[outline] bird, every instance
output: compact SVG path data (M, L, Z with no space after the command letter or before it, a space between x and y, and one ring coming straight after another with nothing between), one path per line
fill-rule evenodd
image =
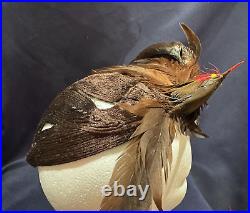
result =
M128 196L118 197L113 194L102 199L100 205L99 210L149 210L154 204L158 210L172 209L184 198L185 189L181 195L176 195L174 181L179 180L182 187L188 172L176 169L177 166L184 166L189 172L191 165L191 160L179 162L181 158L175 155L184 155L184 153L174 151L174 146L189 142L189 137L193 135L202 138L208 137L199 126L199 117L202 110L211 96L221 84L228 74L240 66L244 61L237 63L224 72L214 66L205 73L200 68L199 60L201 52L201 42L193 30L184 23L179 24L186 37L188 46L179 41L156 43L144 49L127 65L118 65L92 70L90 75L70 85L55 98L43 115L36 130L31 147L27 155L27 162L34 167L52 166L65 164L87 158L109 150L111 151L117 147L125 145L115 162L109 181L111 187L116 182L125 187L133 185L149 186L149 190L143 201L134 196ZM168 205L163 203L170 201Z

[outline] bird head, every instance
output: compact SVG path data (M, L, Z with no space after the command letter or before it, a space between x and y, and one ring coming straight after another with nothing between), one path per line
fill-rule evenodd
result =
M176 85L171 92L170 97L174 106L171 113L179 113L187 115L192 113L203 105L220 85L227 75L240 66L245 61L242 61L230 67L229 69L222 73L217 68L212 70L208 73L200 74L196 76L190 81L184 84Z

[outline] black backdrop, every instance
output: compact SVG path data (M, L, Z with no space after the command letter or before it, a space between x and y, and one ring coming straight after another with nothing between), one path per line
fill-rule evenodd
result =
M3 43L4 47L3 88L3 182L3 208L11 210L52 209L44 196L39 184L37 170L26 163L24 157L30 144L37 124L43 112L57 93L75 81L82 78L88 74L91 68L98 68L110 65L128 63L141 49L155 42L177 40L185 41L184 36L178 27L178 22L185 22L198 34L202 42L203 48L201 62L204 66L211 62L224 70L231 65L247 58L247 3L94 3L38 3L34 4L22 3L4 3L3 8ZM223 85L209 101L209 105L202 114L201 125L210 138L206 140L192 139L193 159L192 169L188 181L188 192L182 204L178 206L176 210L247 209L247 75L247 62L234 73L224 81Z

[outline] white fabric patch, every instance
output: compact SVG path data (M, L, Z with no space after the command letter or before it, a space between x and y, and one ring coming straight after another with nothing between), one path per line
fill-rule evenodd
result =
M114 103L106 102L96 98L90 97L90 98L98 109L107 109L111 108L115 105Z
M43 126L43 127L41 131L43 131L47 129L51 129L49 128L53 127L53 124L47 123Z

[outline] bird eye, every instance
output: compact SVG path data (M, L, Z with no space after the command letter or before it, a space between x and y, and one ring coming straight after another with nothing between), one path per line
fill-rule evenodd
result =
M183 49L181 47L180 54L181 59L183 55Z

